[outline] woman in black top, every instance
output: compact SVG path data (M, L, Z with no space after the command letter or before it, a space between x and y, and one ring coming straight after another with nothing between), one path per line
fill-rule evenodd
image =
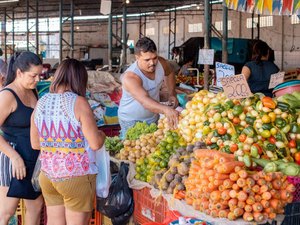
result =
M253 61L246 63L242 69L242 74L244 74L248 82L251 92L254 93L260 92L268 96L272 97L272 89L268 89L271 75L279 72L279 68L273 62L269 60L270 48L266 42L259 40L254 44L252 57Z
M0 225L8 224L10 217L14 215L20 199L19 195L21 191L24 199L26 210L25 218L26 224L34 225L38 225L40 221L40 215L43 204L43 199L40 193L34 192L31 182L31 178L33 169L39 153L31 148L30 137L30 118L37 101L37 97L35 88L39 80L39 76L43 69L41 60L36 54L29 52L23 52L20 54L15 54L10 60L8 72L5 87L0 93L0 125L4 135L0 137Z

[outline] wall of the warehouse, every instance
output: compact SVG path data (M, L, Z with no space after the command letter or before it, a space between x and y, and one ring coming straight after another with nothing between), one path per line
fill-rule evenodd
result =
M275 51L275 63L283 70L287 70L293 68L300 67L300 24L291 25L291 18L287 16L273 16L273 26L260 28L260 38L268 43ZM75 58L83 58L84 56L86 46L99 46L103 51L107 50L102 48L107 46L107 41L108 37L107 30L107 22L100 22L99 24L85 27L84 25L79 27L79 28L75 33ZM202 36L204 35L204 15L189 15L193 13L185 13L187 14L177 16L176 21L177 25L176 38L176 46L179 46L191 37ZM147 17L147 21L146 26L147 30L152 29L155 32L148 36L153 39L157 45L159 54L168 59L168 37L169 39L168 28L169 24L168 13L164 17L158 16ZM228 37L243 38L251 39L252 29L246 27L246 22L247 18L251 18L251 14L234 11L230 10L228 14L228 18L231 22L231 29L228 33ZM128 21L127 30L130 40L138 41L139 35L139 20L134 21ZM202 32L188 32L189 24L195 24L197 23L202 23ZM222 10L213 10L212 21L214 25L216 21L222 21ZM69 34L65 32L64 38L69 41ZM254 37L257 37L257 29L254 29ZM70 52L66 50L64 53L65 57ZM105 58L103 63L107 63L107 59ZM115 33L115 25L113 29Z

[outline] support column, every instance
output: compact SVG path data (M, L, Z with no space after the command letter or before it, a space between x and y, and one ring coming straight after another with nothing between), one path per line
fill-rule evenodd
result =
M62 28L63 30L63 0L60 0L59 9L59 18L60 22L59 37L59 63L63 62L62 61L62 46L63 32Z
M14 7L12 10L12 45L13 55L15 52L15 32L14 28L15 24L14 25L15 20L14 15L15 15L14 11Z
M123 6L123 12L122 31L122 60L121 58L122 65L126 65L127 59L127 10L126 3L124 3Z
M71 0L70 5L70 17L71 21L70 28L70 40L71 54L71 58L74 58L74 0Z
M139 38L141 38L145 36L146 36L146 23L147 19L146 15L142 16L142 14L139 18Z
M211 23L210 12L210 2L209 0L205 0L204 9L205 22L204 37L204 47L205 49L209 49L210 47L210 27ZM208 90L208 83L209 69L209 65L204 65L204 89L207 90Z
M5 60L7 63L7 43L6 45L7 41L7 32L6 28L7 18L6 20L7 12L5 7L4 10L4 22L3 20L4 26L4 30L3 28L4 36L4 48Z
M110 12L108 20L108 61L109 69L111 72L112 68L112 15Z
M222 61L223 63L227 63L228 61L227 43L228 39L228 8L225 6L223 6L223 28L222 49Z
M27 28L26 37L26 41L27 43L26 42L27 51L29 51L29 29L30 31L29 26L29 0L26 0L26 24Z
M172 48L176 46L176 8L174 11L170 11L169 14L169 31L168 48L168 59L172 58L171 57L171 52Z
M35 36L36 42L36 53L38 56L39 52L39 2L38 4L39 0L36 0L36 32L35 34L36 38Z

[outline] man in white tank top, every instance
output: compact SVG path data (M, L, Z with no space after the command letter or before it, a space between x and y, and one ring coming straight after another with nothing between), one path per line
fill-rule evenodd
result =
M144 37L137 41L135 48L135 54L136 60L121 76L123 94L120 102L118 114L120 126L121 126L121 137L125 138L125 134L128 128L132 127L137 121L145 121L149 124L158 122L159 114L164 114L168 119L169 125L173 128L177 127L179 112L171 108L177 106L178 102L175 91L175 77L167 61L163 58L157 55L157 49L155 44L151 39ZM159 94L163 81L165 79L169 94L169 101L173 105L171 107L161 104L160 103Z

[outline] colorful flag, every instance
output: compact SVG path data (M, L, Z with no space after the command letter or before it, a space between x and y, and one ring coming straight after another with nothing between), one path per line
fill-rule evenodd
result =
M238 0L231 0L231 7L229 8L236 10L237 10L238 6Z
M264 0L263 10L263 14L268 15L272 15L273 11L273 5L272 7L273 1L274 0Z
M294 0L293 14L300 15L300 0Z
M256 10L255 10L257 14L263 14L263 12L264 0L256 0L256 2L255 6Z
M246 11L246 6L247 0L238 0L238 11L242 11L242 12Z
M255 6L255 0L247 0L247 12L249 13L253 13Z
M283 2L283 0L273 0L273 4L272 9L273 7L272 11L273 9L273 15L281 15L282 6Z
M284 15L290 15L292 14L293 0L283 0L283 2L281 14Z

